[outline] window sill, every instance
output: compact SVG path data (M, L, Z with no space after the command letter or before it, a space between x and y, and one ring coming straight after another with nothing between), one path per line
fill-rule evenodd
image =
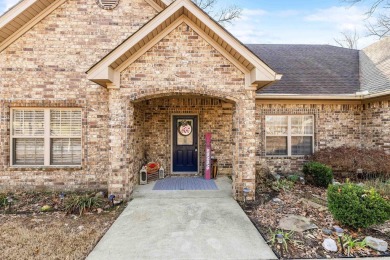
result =
M78 170L82 170L84 168L81 166L26 166L22 165L20 166L9 166L8 170L13 171L49 171L68 170L74 170L74 171Z
M309 155L290 155L292 156L284 155L264 155L266 156L262 156L262 158L273 159L298 159L296 158L301 159L299 158L304 159L308 156L311 156Z

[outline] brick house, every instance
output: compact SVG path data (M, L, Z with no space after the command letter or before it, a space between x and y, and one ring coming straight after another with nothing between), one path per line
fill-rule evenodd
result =
M385 39L361 51L319 45L243 45L189 0L179 0L169 3L165 0L78 0L23 0L0 17L0 190L20 188L75 189L106 189L123 197L129 196L138 181L138 172L146 161L159 161L169 175L201 174L204 168L204 133L212 133L213 154L218 160L220 174L232 175L234 196L238 199L245 185L254 191L256 167L266 164L274 171L290 172L299 170L304 160L304 156L324 147L346 145L390 148L390 39ZM181 132L182 126L190 126L191 131Z

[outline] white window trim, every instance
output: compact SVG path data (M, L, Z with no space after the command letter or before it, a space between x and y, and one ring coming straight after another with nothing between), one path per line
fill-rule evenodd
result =
M73 168L82 166L83 150L83 140L82 135L77 137L61 136L55 136L55 138L81 138L81 160L80 164L64 165L54 165L50 164L51 149L50 144L51 140L50 127L50 110L75 111L80 111L82 115L82 110L81 108L70 108L42 107L12 107L10 112L10 166L16 168ZM13 156L14 152L14 146L13 139L16 138L44 138L44 165L26 165L14 164L14 160ZM23 136L13 135L13 114L15 110L31 110L35 111L39 110L44 111L44 137L30 136ZM81 117L80 122L82 128L82 116ZM80 131L83 132L83 130Z
M264 144L265 144L264 148L265 156L270 157L302 157L307 155L292 155L291 148L292 147L291 142L291 137L295 137L306 136L312 137L312 149L311 153L313 154L315 149L314 147L315 141L314 142L315 130L315 121L314 115L302 114L268 114L270 115L265 115L264 120L264 129L265 133ZM287 116L288 120L287 131L287 135L275 135L267 134L266 129L267 125L266 124L266 120L265 120L267 116ZM291 134L291 117L293 117L294 116L308 116L312 117L313 127L312 125L313 130L312 134ZM284 136L287 137L287 154L285 155L268 155L267 152L267 136L282 137Z

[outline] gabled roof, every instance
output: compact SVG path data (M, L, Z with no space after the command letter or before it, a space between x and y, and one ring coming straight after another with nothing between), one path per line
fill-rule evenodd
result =
M25 33L49 14L58 7L68 0L21 0L4 13L0 15L0 52ZM170 2L170 0L144 0L148 3L159 12L160 12L166 8Z
M24 0L19 2L0 17L0 52L35 25L59 6L63 4L67 0Z
M268 85L281 78L281 75L276 73L265 63L244 45L233 36L190 0L176 0L160 13L90 69L87 73L90 80L103 86L112 87L120 87L120 73L140 56L183 22L187 24L235 65L239 69L246 74L246 82L247 86L255 85L261 87Z
M164 2L167 0L144 0L148 3L159 12L160 12L166 8L168 4L168 3Z
M278 44L248 44L247 46L273 68L278 72L283 74L283 78L274 84L259 91L258 94L287 94L310 95L339 94L354 94L360 91L359 68L359 51L327 45L300 45Z

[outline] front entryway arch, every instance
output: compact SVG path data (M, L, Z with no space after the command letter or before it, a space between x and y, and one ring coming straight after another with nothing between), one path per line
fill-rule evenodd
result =
M159 93L151 96L139 95L143 98L135 100L122 89L111 89L110 94L111 121L110 125L111 159L115 162L111 165L118 167L112 169L109 186L111 191L128 196L138 182L138 173L143 164L149 161L159 161L163 166L168 174L172 174L172 132L171 128L173 115L198 115L199 125L199 163L198 174L203 173L204 165L204 135L207 131L212 133L215 156L218 160L221 174L232 176L233 182L232 192L235 198L240 199L243 187L247 186L254 190L255 150L255 129L251 125L250 117L254 118L254 98L252 107L250 100L239 100L235 102L224 97L220 98L209 95L185 94L177 95L176 91L170 95L166 93ZM118 127L125 124L126 128Z

